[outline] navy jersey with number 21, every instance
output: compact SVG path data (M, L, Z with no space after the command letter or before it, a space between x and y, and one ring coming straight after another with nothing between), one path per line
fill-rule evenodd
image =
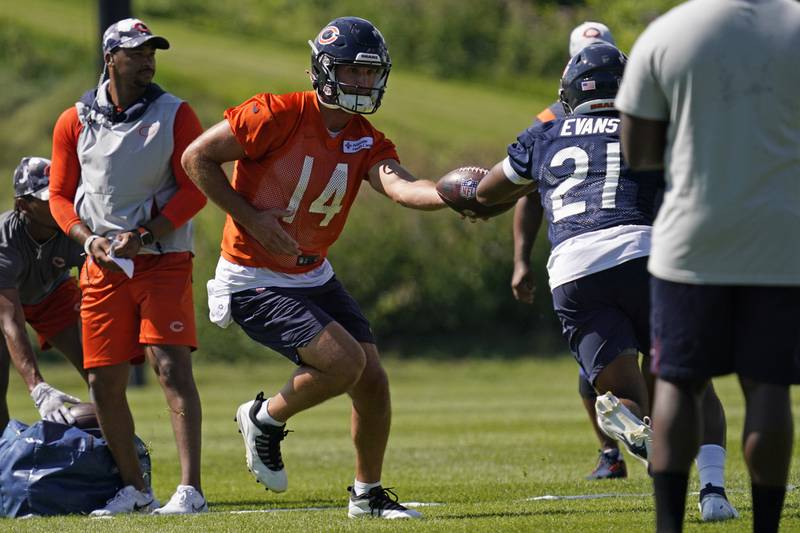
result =
M554 248L564 241L580 234L620 225L652 225L655 201L658 184L655 179L631 180L629 169L622 158L620 140L620 119L613 116L575 115L534 126L524 131L508 149L508 162L516 174L521 178L538 182L538 187L548 224L548 236Z

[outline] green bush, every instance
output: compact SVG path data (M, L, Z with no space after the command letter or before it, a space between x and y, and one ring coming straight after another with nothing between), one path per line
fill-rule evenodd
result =
M628 51L635 37L652 18L680 2L676 0L649 0L645 2L633 0L540 1L508 0L374 0L368 3L361 0L238 0L233 8L229 3L200 0L136 0L136 7L143 16L167 17L189 21L199 27L260 37L292 46L305 46L306 41L313 38L322 26L333 18L350 15L369 19L379 27L387 40L392 58L396 64L411 65L418 71L441 77L487 81L499 86L520 89L527 80L544 76L557 80L567 57L567 39L572 28L584 20L598 20L610 25L621 48Z

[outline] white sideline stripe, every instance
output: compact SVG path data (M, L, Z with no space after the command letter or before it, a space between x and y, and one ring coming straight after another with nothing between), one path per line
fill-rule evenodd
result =
M570 500L587 500L592 499L615 498L640 497L652 497L654 493L611 493L589 494L565 495L545 495L525 498L517 501L547 501ZM739 489L730 489L726 488L726 493L749 493L749 490ZM786 488L787 492L791 492L797 490L797 486L789 484ZM699 491L689 491L686 495L693 496L699 496Z
M521 501L545 501L568 500L583 500L609 498L640 497L651 497L653 493L603 493L601 494L590 494L568 495L546 495L526 498Z
M285 508L263 509L239 510L229 511L229 514L269 513L286 512L299 512L316 511L339 510L346 510L346 507L307 507L305 508ZM410 508L439 506L444 505L443 503L433 502L401 502L401 505Z

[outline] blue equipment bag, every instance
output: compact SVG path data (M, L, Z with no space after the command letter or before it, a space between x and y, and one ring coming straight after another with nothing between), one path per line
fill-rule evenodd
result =
M14 517L38 515L85 514L101 507L123 487L118 469L99 430L84 430L74 427L42 420L28 426L16 420L11 420L0 438L0 516ZM145 444L135 436L135 444L146 483L150 485L150 458Z

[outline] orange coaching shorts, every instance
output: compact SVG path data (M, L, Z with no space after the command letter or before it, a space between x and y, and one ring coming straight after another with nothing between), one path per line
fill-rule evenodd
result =
M80 310L81 294L76 278L70 277L63 282L41 302L31 305L22 305L26 320L37 333L40 348L45 351L52 346L46 341L69 327L77 324L80 318Z
M80 283L83 294L81 310L84 356L84 369L109 366L130 361L137 365L144 361L144 345L178 345L196 348L197 344L192 288L192 256L190 252L138 255L134 260L134 277L129 279L124 273L105 270L89 259L82 268Z

